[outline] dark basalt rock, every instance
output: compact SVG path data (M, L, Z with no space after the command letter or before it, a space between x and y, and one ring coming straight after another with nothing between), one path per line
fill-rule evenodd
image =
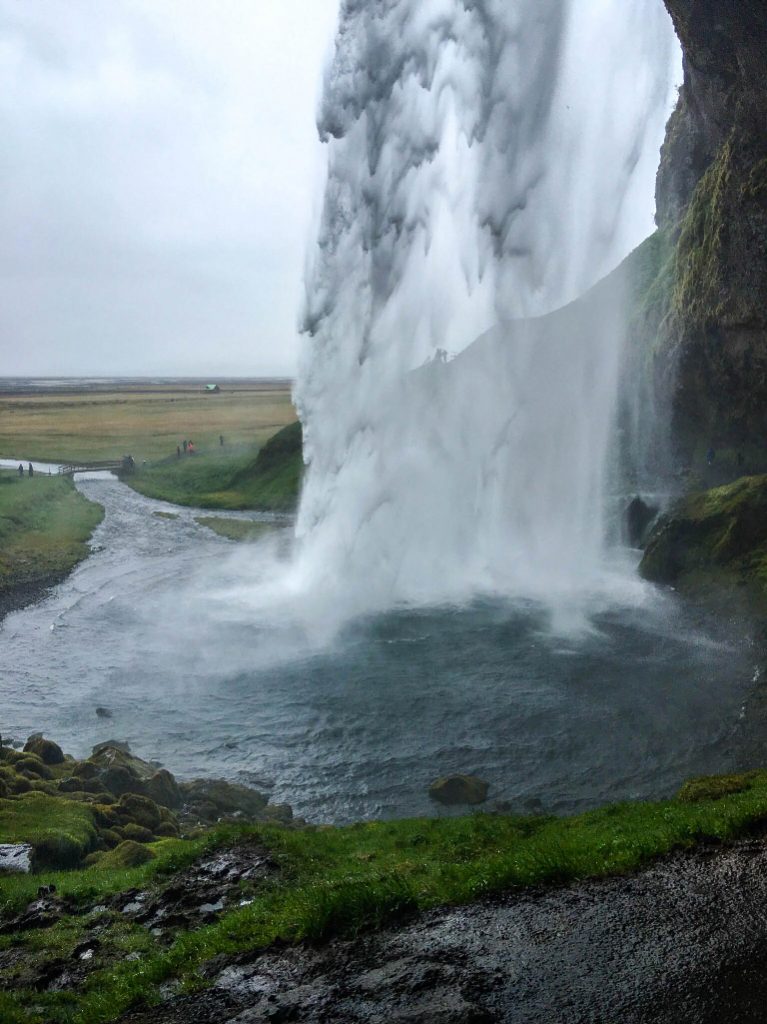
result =
M684 51L684 82L677 107L668 124L657 182L657 215L660 228L678 244L668 287L669 309L656 344L649 338L653 352L655 385L659 405L666 408L679 463L690 464L712 443L719 449L753 445L761 452L767 432L767 87L767 18L763 0L665 0ZM767 456L755 469L767 469Z
M475 805L483 803L487 798L489 784L477 777L469 775L456 775L438 779L429 786L429 796L434 800L446 806Z
M641 497L635 496L627 507L624 519L627 539L630 546L638 548L643 547L647 537L648 529L658 513L658 509L645 503Z

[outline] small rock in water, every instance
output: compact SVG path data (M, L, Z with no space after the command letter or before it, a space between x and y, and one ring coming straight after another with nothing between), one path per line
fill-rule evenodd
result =
M31 872L33 849L30 844L0 844L0 872L4 871L18 873L27 873Z
M95 708L97 717L104 719L111 719L113 716L113 712L108 708L99 706Z
M476 776L466 775L455 775L438 779L429 786L429 796L434 800L446 806L465 805L474 805L482 803L487 799L489 784Z

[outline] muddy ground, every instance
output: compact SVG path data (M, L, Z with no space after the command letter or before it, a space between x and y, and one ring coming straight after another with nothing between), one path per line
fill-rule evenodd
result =
M480 1024L487 1022L526 1024L728 1024L764 1021L767 996L767 844L762 839L745 841L729 849L708 849L676 855L638 875L537 892L431 914L405 926L353 941L335 942L320 949L292 948L209 963L205 969L213 987L192 997L172 998L162 1006L124 1018L127 1024L258 1024L269 1021L296 1021L308 1024Z

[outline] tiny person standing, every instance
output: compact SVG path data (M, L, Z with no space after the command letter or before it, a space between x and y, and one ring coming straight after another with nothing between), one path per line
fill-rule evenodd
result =
M28 475L30 478L33 477L34 472L32 463L30 462L28 465Z
M22 464L20 463L18 467L18 473L21 478L23 478L24 474L24 469Z

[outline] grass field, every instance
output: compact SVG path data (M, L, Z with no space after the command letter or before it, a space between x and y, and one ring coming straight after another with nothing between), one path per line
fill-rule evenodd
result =
M0 396L0 457L58 462L95 461L119 458L131 453L138 464L172 456L183 439L193 440L199 452L231 453L250 451L296 418L288 386L237 383L222 385L220 394L205 394L197 385L167 385L161 389L86 390L71 394L52 393ZM220 452L219 435L225 438L225 448Z
M45 581L68 571L88 554L87 541L104 514L101 507L89 501L77 492L71 479L66 477L37 475L32 478L19 478L16 473L1 471L0 476L0 592L19 585Z

